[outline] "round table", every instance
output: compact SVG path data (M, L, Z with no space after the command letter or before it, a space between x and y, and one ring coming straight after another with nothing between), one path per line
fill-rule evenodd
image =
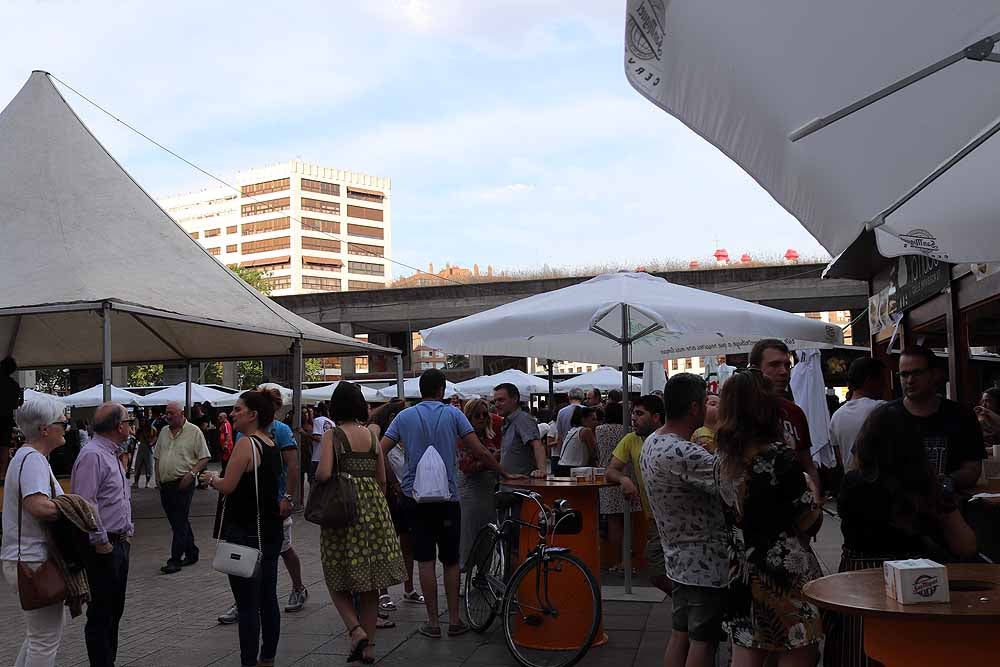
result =
M597 581L599 589L601 584L599 520L599 488L618 485L607 481L582 482L532 478L502 482L502 486L532 491L540 495L544 505L551 507L556 500L565 499L570 507L581 512L583 529L576 535L555 535L554 545L567 547L587 565ZM560 645L560 638L519 623L515 629L515 641L528 647L543 649L548 648L564 650L573 647ZM537 545L539 537L537 530L521 527L519 535L519 556L523 557ZM591 618L587 609L574 614L571 609L560 615L562 621L581 628L581 634L590 626ZM521 501L521 520L537 524L538 507L534 502ZM562 582L552 578L550 585L553 591L558 591L561 583L566 584L567 590L559 592L572 600L574 590L582 582ZM593 646L602 645L608 641L601 618ZM566 633L566 637L573 637L575 633Z
M1000 565L976 564L953 564L947 566L950 588L950 603L923 603L904 605L886 596L883 569L869 569L830 575L810 582L803 589L804 595L818 606L848 615L861 615L863 619L865 653L870 657L883 663L888 667L934 665L995 665L1000 655ZM979 590L956 590L956 584L962 588L974 588Z

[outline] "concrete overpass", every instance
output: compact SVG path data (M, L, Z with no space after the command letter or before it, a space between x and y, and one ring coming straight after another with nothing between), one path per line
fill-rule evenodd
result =
M464 317L536 294L555 290L587 280L590 276L408 288L306 294L276 297L276 301L304 318L346 335L368 334L373 342L407 349L406 338L408 333ZM791 312L799 313L850 309L856 318L867 305L867 288L864 282L844 279L821 280L820 276L825 264L794 264L775 266L674 271L655 274L673 283L724 294ZM867 335L856 327L867 328L867 318L862 318L856 326L855 336L864 341ZM350 375L352 368L344 367L345 375Z

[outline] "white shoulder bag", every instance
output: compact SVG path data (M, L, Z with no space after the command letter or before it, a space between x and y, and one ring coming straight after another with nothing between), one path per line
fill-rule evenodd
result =
M226 499L224 499L220 517L219 532L220 538L217 538L217 547L212 565L215 570L225 574L247 579L255 577L259 572L262 555L261 549L228 542L220 539L224 529L224 515ZM258 547L262 545L261 538L259 494L257 471L257 439L251 436L252 457L254 474L255 496L255 501L257 505L257 525Z

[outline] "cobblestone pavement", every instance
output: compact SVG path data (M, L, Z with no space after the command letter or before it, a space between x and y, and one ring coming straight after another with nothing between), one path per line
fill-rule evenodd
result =
M132 548L128 597L120 634L119 665L202 667L206 665L239 666L237 626L219 626L215 618L233 603L226 577L210 568L214 547L210 537L216 499L215 492L197 491L192 509L192 523L201 552L201 562L174 575L162 575L159 570L169 554L170 529L160 507L158 492L152 488L132 492L137 535ZM280 665L308 666L342 664L348 652L348 639L324 584L319 559L319 529L296 515L294 545L302 561L304 580L311 596L303 612L282 615L281 637L276 662ZM379 631L375 642L381 665L411 664L416 661L440 667L514 665L496 625L491 634L429 640L416 632L425 617L424 607L398 602L399 610L393 613L397 628ZM607 665L619 666L660 664L670 629L670 601L660 604L604 602L604 624L610 641L593 649L581 663L584 667ZM0 620L9 639L0 646L0 665L14 663L24 633L16 597L8 586L8 594L0 597ZM67 622L57 663L60 667L88 664L83 637L85 615ZM839 525L828 517L816 550L826 570L835 569L839 549ZM279 563L279 600L282 609L292 586L283 565ZM390 591L397 601L402 595L401 585ZM621 584L605 576L605 584ZM438 594L444 601L443 587Z

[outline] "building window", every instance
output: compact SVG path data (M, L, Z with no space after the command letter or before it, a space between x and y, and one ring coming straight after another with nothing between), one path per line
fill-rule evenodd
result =
M199 239L199 232L195 231L197 232L191 232L190 234L191 238L196 239L196 240Z
M284 178L241 186L241 192L242 196L247 197L266 194L288 190L290 185L290 178Z
M302 268L317 271L338 272L342 269L342 264L340 260L317 257L303 256L302 261Z
M227 226L226 230L226 234L236 234L238 231L238 226L234 225L230 226Z
M347 187L347 197L349 198L368 201L382 204L384 199L384 194L374 191L366 190L357 188Z
M242 224L242 235L245 236L276 231L285 230L290 228L290 217L283 217Z
M302 210L306 211L323 213L333 215L340 215L340 203L302 197L301 202Z
M341 283L340 279L302 275L302 289L308 289L330 291L339 291L341 287Z
M328 221L307 217L303 217L301 220L302 231L313 231L330 234L340 234L340 222Z
M285 256L268 259L259 260L247 262L242 262L239 266L251 268L256 271L263 273L271 273L278 270L290 269L290 256Z
M347 205L347 216L364 219L375 221L383 221L383 210L353 205Z
M383 283L355 280L349 280L348 285L348 289L352 291L357 290L382 289L385 287Z
M674 371L678 370L678 366L677 361L676 359L671 359L670 362L670 370Z
M266 284L270 290L291 289L291 276L277 276L263 279L264 284Z
M241 207L241 216L245 217L262 214L287 210L290 208L290 197L285 197L266 201L243 204Z
M332 252L340 252L341 245L339 240L326 239L316 238L304 235L301 239L301 247L305 250L316 250Z
M380 239L384 239L384 230L381 228L354 224L348 224L347 226L349 235Z
M204 235L205 238L210 238L215 237L220 235L220 228L211 229L205 230Z
M339 196L340 192L340 185L320 181L303 178L301 180L301 190L329 195Z
M208 248L208 251L210 255L215 256L219 256L221 253L221 249L218 247L214 247L212 248Z
M348 243L348 254L361 256L378 257L384 257L384 247L380 246L366 244L352 243Z
M352 261L348 263L348 271L351 273L383 276L385 267L381 264L365 262L358 262Z
M242 243L241 254L252 254L290 248L290 237L286 236L276 238Z
M226 246L226 252L229 253L234 253L238 251L238 245L236 244L230 244Z

